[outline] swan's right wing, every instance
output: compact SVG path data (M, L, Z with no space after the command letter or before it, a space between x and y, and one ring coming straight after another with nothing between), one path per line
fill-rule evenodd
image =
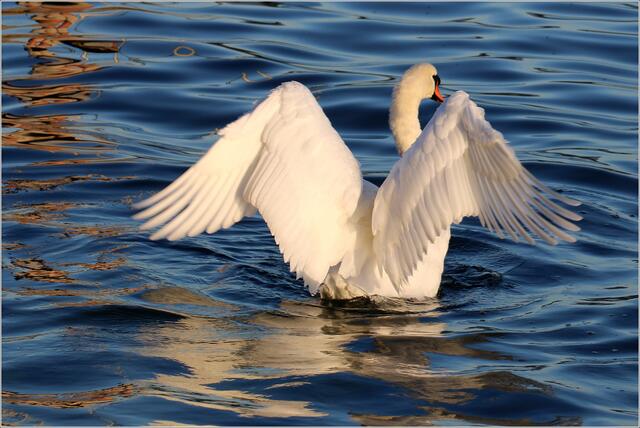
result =
M581 217L553 202L550 197L573 206L580 204L555 192L538 180L521 165L514 152L500 132L496 131L484 117L484 112L462 91L451 96L436 112L417 140L396 164L380 188L375 200L372 221L374 248L379 264L389 275L396 287L402 287L426 252L429 243L433 243L452 223L456 223L466 216L478 216L483 225L503 237L506 231L516 242L521 238L530 243L535 243L529 233L553 244L557 243L556 238L571 242L576 240L563 230L578 231L578 227L568 220L579 221Z
M257 209L265 220L291 270L302 276L311 287L311 293L323 281L330 267L342 261L353 231L348 221L355 210L361 191L361 176L358 163L331 124L309 90L298 82L288 82L278 87L251 112L243 116L220 131L221 137L199 161L161 192L137 204L136 208L147 208L133 217L139 219L149 219L141 229L164 225L150 238L174 240L206 232L211 233L230 226Z

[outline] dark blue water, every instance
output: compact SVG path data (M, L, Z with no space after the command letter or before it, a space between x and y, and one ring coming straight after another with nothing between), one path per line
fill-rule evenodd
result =
M3 170L3 377L3 422L31 425L153 424L379 424L632 425L638 423L638 250L637 246L638 16L637 4L491 3L336 3L270 4L74 3L50 5L3 3ZM437 65L445 94L462 89L487 111L488 120L509 139L526 166L547 183L584 203L578 210L583 217L577 244L524 246L498 239L470 219L455 227L440 298L425 302L362 302L333 306L314 298L289 273L260 217L248 218L230 230L175 242L150 242L131 218L130 204L170 183L215 141L214 131L243 113L278 84L295 79L311 87L331 121L360 161L365 177L379 184L398 158L386 123L391 89L404 69L423 60ZM425 124L436 106L425 102L421 119Z

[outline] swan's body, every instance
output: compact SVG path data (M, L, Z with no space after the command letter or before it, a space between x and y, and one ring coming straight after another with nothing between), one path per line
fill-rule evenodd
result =
M522 167L505 140L484 118L484 112L463 92L457 92L440 106L424 130L419 129L418 110L421 100L432 96L441 100L435 68L429 64L420 64L409 69L395 90L390 116L390 123L401 157L380 188L362 179L359 164L334 129L311 93L304 85L294 82L283 83L254 109L220 131L220 138L199 161L167 188L137 205L144 209L135 218L150 219L141 228L146 229L165 224L150 238L174 240L226 228L258 210L266 222L292 272L303 279L312 294L320 291L325 298L350 298L361 295L377 295L399 297L433 297L438 290L450 236L450 226L466 216L479 216L482 224L503 238L503 231L516 240L533 241L525 229L550 243L556 243L555 237L572 242L573 238L560 229L579 230L570 220L578 221L580 217L550 201L544 193L571 205L578 204L547 188Z

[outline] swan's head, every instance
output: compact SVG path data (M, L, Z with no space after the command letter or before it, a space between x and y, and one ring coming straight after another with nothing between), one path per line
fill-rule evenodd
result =
M436 67L428 63L421 63L413 66L406 71L394 89L392 103L390 111L389 122L398 150L401 155L412 145L421 132L418 114L420 102L425 99L431 99L441 103L445 101L439 90L440 80Z
M439 88L441 82L436 67L429 63L421 63L413 66L405 72L395 90L406 89L410 91L421 99L431 99L440 103L444 102L444 98L441 94Z

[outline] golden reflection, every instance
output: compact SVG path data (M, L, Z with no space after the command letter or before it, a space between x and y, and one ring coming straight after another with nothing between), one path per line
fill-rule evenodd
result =
M53 394L23 394L7 391L2 391L2 399L8 403L22 405L34 405L58 408L75 408L108 403L113 402L114 400L131 397L137 393L136 387L132 384L121 384L114 387L91 391L71 393Z
M87 72L98 70L100 66L81 60L60 57L51 49L72 38L69 31L72 26L84 17L80 13L94 7L88 3L67 3L63 4L32 2L20 2L18 8L6 10L7 14L30 14L31 18L36 24L24 45L29 55L42 60L35 63L32 67L30 75L30 80L43 80L64 78ZM37 106L70 102L78 102L89 98L92 91L88 85L78 84L45 85L24 87L10 82L3 82L3 93L15 97L28 106ZM18 42L24 35L14 35L3 38L4 42Z
M4 82L2 86L2 90L4 94L12 96L18 99L24 104L33 107L55 104L64 104L66 103L79 102L90 98L91 92L90 88L86 85L80 84L52 85L44 85L35 87L31 86L27 87L14 85L10 82Z
M3 214L3 221L12 221L24 224L32 224L51 225L50 222L54 220L60 220L66 216L62 213L68 209L80 207L76 204L67 202L60 202L56 203L41 203L22 205L14 205L14 209Z
M113 177L108 177L103 175L93 174L78 176L67 176L62 178L38 180L27 179L7 180L4 184L3 194L34 190L41 191L46 191L54 189L58 187L77 182L93 181L102 182L111 182L121 180L127 180L135 178L131 176Z
M121 226L109 226L94 225L90 226L66 226L61 236L66 238L78 235L85 235L98 238L113 237L121 235L132 228Z
M31 73L31 79L41 80L65 78L101 69L102 65L88 62L89 53L111 53L117 55L122 45L124 41L114 40L85 40L71 34L70 29L76 24L87 16L89 9L93 8L94 4L83 2L48 3L40 2L19 2L17 8L5 10L6 14L29 14L31 18L36 24L25 44L25 49L31 57L45 59L33 65ZM52 49L62 44L72 46L83 51L81 59L66 58L58 56ZM31 88L35 92L37 98L46 97L51 87ZM25 35L10 35L3 38L4 42L16 42ZM88 91L88 86L78 85L74 87L78 90L73 97L78 98L80 93ZM54 91L58 90L68 94L73 90L73 86L65 85L66 89L62 87L55 87ZM114 57L114 62L117 62L117 56ZM36 93L42 90L42 94Z
M13 268L19 269L14 274L14 278L17 280L26 279L39 282L60 283L69 284L74 283L77 281L69 277L69 273L63 270L55 269L49 266L44 260L37 258L32 258L28 259L19 259L13 260L11 264Z
M65 115L35 116L18 116L6 113L2 115L3 127L13 129L13 131L3 135L2 142L4 147L12 147L22 149L69 153L75 156L86 153L104 152L115 148L115 143L93 136L79 134L68 129L68 124L73 118ZM32 165L83 163L89 163L102 159L80 158L69 158L56 160L35 162Z
M32 281L67 284L77 283L79 282L70 275L90 271L104 271L115 270L126 264L126 260L123 256L108 261L102 260L100 255L97 262L91 263L72 262L55 264L55 269L52 265L41 258L25 258L12 260L10 265L14 272L14 277L16 280L27 279ZM93 296L102 294L111 295L118 295L124 293L129 294L140 290L143 288L124 288L126 289L116 290L111 289L99 291L82 291L69 289L59 290L61 289L47 290L40 289L36 290L26 289L17 292L18 294L33 295L68 296ZM62 268L72 268L73 272Z
M3 136L2 142L4 147L35 148L52 152L65 150L65 148L59 146L60 142L66 143L79 141L72 133L68 132L64 129L64 123L70 119L65 115L39 116L18 116L7 113L2 115L3 123L3 127L16 129L17 130Z
M123 42L115 40L86 40L70 33L72 27L87 16L89 10L95 6L89 3L58 3L20 2L16 8L6 9L5 14L28 14L36 24L29 35L19 34L11 34L2 38L5 43L18 43L27 38L24 44L25 49L32 58L40 59L32 67L29 77L3 82L2 86L3 94L11 96L21 101L25 106L34 107L66 103L81 102L89 99L94 91L91 85L76 83L64 83L29 85L29 80L48 80L63 79L101 69L105 65L89 62L89 53L114 53L114 64ZM66 115L40 116L19 116L6 113L3 117L3 128L13 128L12 132L3 135L3 146L71 153L77 155L81 152L103 151L112 149L114 144L103 139L97 139L92 136L80 135L67 129L67 123L73 119ZM53 49L61 45L71 46L83 52L79 58L69 58L61 56ZM59 165L70 163L89 163L90 159L65 159L52 161Z
M95 63L89 63L74 59L56 57L49 62L43 63L37 63L32 66L31 78L36 80L57 79L66 78L99 70L103 67ZM77 85L73 96L80 101L88 99L92 88L88 85ZM41 87L31 87L36 93L40 88L46 92L50 92L50 87L45 86Z
M63 263L62 266L76 266L84 268L87 270L101 271L112 270L116 269L126 264L126 260L123 256L110 261L101 261L93 263Z
M325 414L308 401L273 398L278 389L313 384L311 377L339 373L347 373L383 381L406 389L413 398L425 401L425 407L416 409L415 417L401 416L353 415L354 419L364 424L397 423L431 424L434 420L455 419L473 420L471 416L452 413L442 406L460 404L476 398L474 391L489 388L502 391L522 392L534 389L544 394L549 393L549 387L508 372L493 372L481 374L453 374L430 369L430 353L489 360L510 359L500 354L471 347L487 340L482 334L449 337L443 334L446 325L437 319L438 302L422 303L420 313L390 313L373 316L370 312L344 311L298 302L284 302L279 312L258 314L250 320L251 331L263 331L265 336L242 339L242 327L223 319L187 317L174 323L166 323L141 331L140 339L146 343L142 354L175 360L189 368L188 375L158 374L144 393L187 404L234 412L244 417L289 417L294 416L321 417ZM259 393L233 388L234 380L268 380L277 382ZM370 348L361 352L350 349L350 345L366 339ZM162 303L161 291L156 290L155 302ZM175 295L170 301L176 303Z
M28 247L24 244L19 242L3 242L2 245L2 249L6 251L9 251L20 250Z
M57 4L49 2L45 3L41 2L19 2L18 4L22 10L19 12L24 13L32 14L31 18L40 25L32 31L32 36L25 46L32 51L36 51L47 50L54 46L69 34L69 28L81 18L77 13L85 11L93 7L90 3L83 3L85 2Z

